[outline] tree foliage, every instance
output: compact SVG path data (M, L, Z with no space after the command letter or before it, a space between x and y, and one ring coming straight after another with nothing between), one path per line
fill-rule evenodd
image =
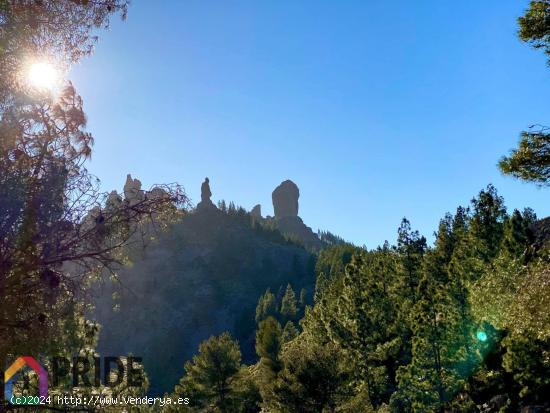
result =
M198 354L190 361L185 364L185 375L176 388L174 397L179 395L190 398L192 406L200 411L239 412L239 401L243 397L237 397L238 393L236 384L247 374L247 370L241 366L241 354L238 342L234 341L227 332L221 335L212 337L200 344Z
M538 132L526 131L522 132L519 143L518 148L511 151L510 155L502 158L499 163L499 167L504 174L510 175L522 180L536 183L541 186L548 186L550 182L550 133L547 132L548 128L541 128Z
M519 36L521 40L528 43L535 48L542 48L546 54L550 55L550 2L547 0L532 0L530 3L529 8L524 15L518 18L519 30Z
M188 200L179 185L167 186L139 195L131 203L115 195L100 192L98 181L87 172L85 165L92 153L93 137L86 129L86 118L82 99L69 81L61 81L52 91L35 88L27 83L25 73L34 61L48 61L61 71L91 53L95 39L92 30L108 26L109 19L114 13L126 14L127 2L120 0L89 2L64 0L60 1L0 1L0 361L10 355L46 353L67 345L66 341L78 333L72 321L76 314L83 314L87 301L87 287L96 277L115 273L125 259L127 248L151 238L156 228L179 216Z
M511 151L510 155L502 158L499 163L499 167L504 174L511 175L522 180L535 183L541 186L548 186L550 182L550 134L547 127L536 125L532 125L529 131L523 131L517 148ZM546 0L532 0L524 15L518 19L520 39L537 49L543 49L545 53L550 56L550 2Z
M288 284L283 297L282 296L280 311L282 316L288 320L294 320L298 314L298 304L295 293L291 285Z

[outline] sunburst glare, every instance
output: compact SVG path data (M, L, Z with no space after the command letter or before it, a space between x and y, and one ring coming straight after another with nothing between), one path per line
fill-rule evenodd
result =
M60 78L59 73L54 65L48 62L35 62L30 64L28 70L26 79L29 85L37 89L45 91L53 91L58 84Z

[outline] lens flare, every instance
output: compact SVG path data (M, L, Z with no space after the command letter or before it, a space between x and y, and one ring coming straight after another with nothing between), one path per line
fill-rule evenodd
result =
M476 334L477 339L482 342L488 341L487 340L487 334L483 331L478 331Z

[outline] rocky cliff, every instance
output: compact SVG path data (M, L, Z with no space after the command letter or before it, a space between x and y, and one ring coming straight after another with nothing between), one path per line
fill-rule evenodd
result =
M319 250L324 245L317 235L313 232L311 228L304 224L303 220L299 216L299 198L300 194L298 186L292 180L286 180L276 187L272 193L272 198L274 213L275 217L262 218L265 225L278 229L284 235L301 243L309 249L315 251ZM251 211L256 217L261 216L259 204Z

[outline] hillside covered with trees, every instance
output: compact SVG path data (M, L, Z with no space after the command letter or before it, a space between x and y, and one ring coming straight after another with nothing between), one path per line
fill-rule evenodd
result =
M271 287L280 300L288 283L303 297L300 315L307 299L311 303L315 281L314 268L317 257L302 246L289 240L276 230L265 228L243 209L222 202L219 209L215 207L193 211L174 224L146 249L132 250L126 268L120 271L115 282L102 283L93 293L98 298L92 317L102 326L98 350L103 354L138 354L144 358L144 364L151 383L150 393L157 395L169 391L178 380L184 361L192 357L199 343L210 335L230 331L240 342L244 360L250 362L255 359L254 344L254 314L258 297Z
M261 296L257 312L256 349L259 361L250 367L241 366L240 352L228 350L238 344L227 335L211 338L201 345L198 355L185 366L186 373L173 395L191 394L192 403L200 412L213 404L223 411L244 411L253 394L266 411L281 412L367 411L424 412L517 411L524 406L537 406L540 412L549 404L550 368L548 361L550 337L548 244L534 247L536 218L531 210L507 212L503 200L493 186L487 186L468 205L442 217L433 247L404 219L398 229L396 243L369 250L343 243L321 251L317 264L317 282L314 305L306 309L305 315L289 335L288 319L275 311L265 312L266 301L274 303L273 297ZM215 361L222 356L231 358L236 367L222 374L226 386L221 390L214 387ZM278 306L284 314L285 303Z
M101 355L123 355L122 367L128 367L132 353L144 359L135 363L140 385L123 380L116 385L77 386L67 377L49 382L49 395L132 396L163 395L168 400L186 399L186 405L76 406L49 403L44 406L17 406L2 398L0 411L271 413L481 413L550 412L550 217L537 217L526 198L524 209L510 209L492 183L440 219L432 243L405 217L398 226L395 240L371 249L352 244L329 232L314 233L298 215L298 187L287 179L273 193L275 217L262 217L258 206L251 212L223 202L213 206L208 178L203 184L200 203L195 207L179 184L158 185L143 191L140 182L129 177L123 194L102 192L99 181L86 168L93 152L94 139L87 127L83 99L69 80L22 75L48 66L51 58L65 71L92 53L97 33L115 16L126 18L129 3L124 0L60 0L20 1L0 0L0 365L9 366L19 355L32 355L47 372L54 373L53 357L82 357L84 366L93 366ZM503 174L547 190L550 185L550 130L541 124L520 132L519 145L496 163ZM550 0L532 0L519 20L519 39L550 56ZM10 382L10 388L22 395L36 395L42 378L29 369ZM30 65L29 56L39 59Z

